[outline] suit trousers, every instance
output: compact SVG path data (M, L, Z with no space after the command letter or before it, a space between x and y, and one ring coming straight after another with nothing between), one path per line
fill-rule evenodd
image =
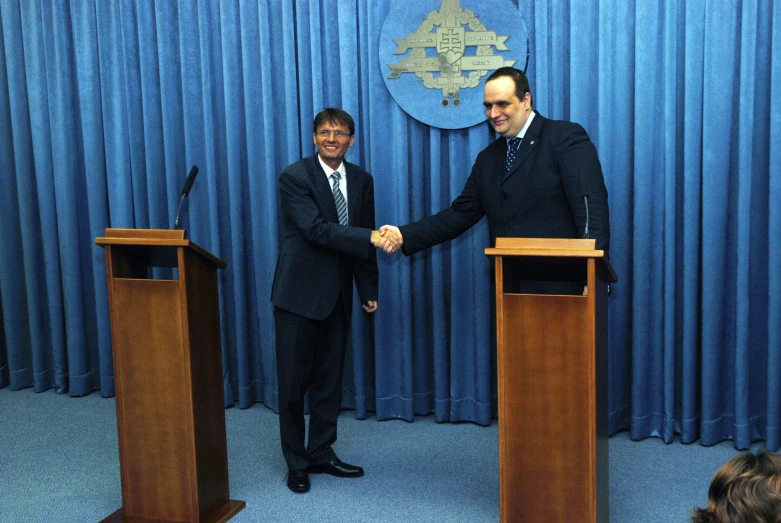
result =
M346 347L349 321L340 296L333 311L325 320L316 321L275 306L274 311L276 336L279 418L282 450L289 470L305 469L309 466L326 463L334 458L335 454L331 447L337 438L337 420L340 409L344 355ZM305 447L304 396L309 391L309 429L308 442Z

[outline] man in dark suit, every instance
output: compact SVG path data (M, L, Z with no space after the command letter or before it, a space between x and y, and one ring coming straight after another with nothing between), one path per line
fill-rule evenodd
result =
M340 408L342 372L352 306L353 282L354 278L365 312L372 313L377 309L378 277L375 245L379 240L379 232L374 230L373 177L359 166L343 161L345 154L355 141L353 119L344 110L328 108L319 113L314 120L313 141L319 153L288 166L279 177L280 201L282 212L283 236L272 289L275 322L279 415L282 450L289 469L287 484L293 492L306 492L310 489L309 473L326 473L341 477L363 476L363 469L340 461L331 447L337 438L337 420ZM309 438L305 446L304 396L308 389L310 402Z
M378 246L390 253L401 247L406 256L456 237L474 225L485 215L488 219L492 246L498 237L582 238L584 233L587 211L583 196L588 194L589 229L598 249L609 250L609 217L607 193L597 152L584 129L576 123L547 119L533 111L532 98L527 77L517 69L505 67L497 70L487 79L484 91L484 105L490 125L502 136L479 153L462 193L449 208L417 222L400 227L382 226L384 237Z

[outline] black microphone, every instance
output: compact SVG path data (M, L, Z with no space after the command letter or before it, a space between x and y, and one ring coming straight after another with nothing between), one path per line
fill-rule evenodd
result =
M198 173L198 167L193 165L184 186L182 190L182 195L186 196L188 195L196 177Z
M179 229L179 221L181 210L181 208L185 198L187 197L193 184L198 172L198 166L192 166L191 170L184 185L181 193L182 195L180 200L174 225L174 229Z
M589 214L588 199L589 197L584 184L584 177L585 169L581 166L579 170L579 180L580 192L585 204L586 215L586 219L583 238L588 239L590 238L589 229Z

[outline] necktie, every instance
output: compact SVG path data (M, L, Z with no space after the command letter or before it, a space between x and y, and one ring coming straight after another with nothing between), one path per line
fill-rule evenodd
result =
M505 171L509 172L514 161L515 155L517 151L519 145L521 141L521 138L517 137L508 141L508 148L506 160Z
M347 205L340 189L340 176L339 172L333 172L330 177L333 181L332 190L338 214L339 222L342 225L347 225Z

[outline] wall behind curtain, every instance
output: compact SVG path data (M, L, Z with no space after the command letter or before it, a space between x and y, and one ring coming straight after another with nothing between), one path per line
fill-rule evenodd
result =
M183 179L194 163L201 171L184 210L188 237L230 263L219 279L226 403L246 407L259 402L276 409L272 308L268 301L278 245L277 176L285 166L312 152L311 121L320 108L339 105L356 117L357 139L347 158L374 173L378 224L411 222L444 208L460 192L475 156L495 137L486 124L455 132L429 128L406 115L387 94L377 53L379 34L391 1L111 1L36 2L0 0L0 385L82 395L98 390L106 397L114 393L103 251L92 243L108 227L171 228ZM659 436L711 444L731 437L740 448L759 438L778 449L781 419L781 150L770 138L781 133L781 10L770 2L574 1L519 3L531 38L530 77L536 110L547 117L571 119L583 124L598 147L610 196L612 223L611 260L620 277L610 301L610 431L631 427L633 437ZM437 420L467 420L487 424L495 413L493 328L487 227L483 222L461 237L411 258L380 256L380 310L369 320L356 306L342 402L360 417L403 418L434 412Z

